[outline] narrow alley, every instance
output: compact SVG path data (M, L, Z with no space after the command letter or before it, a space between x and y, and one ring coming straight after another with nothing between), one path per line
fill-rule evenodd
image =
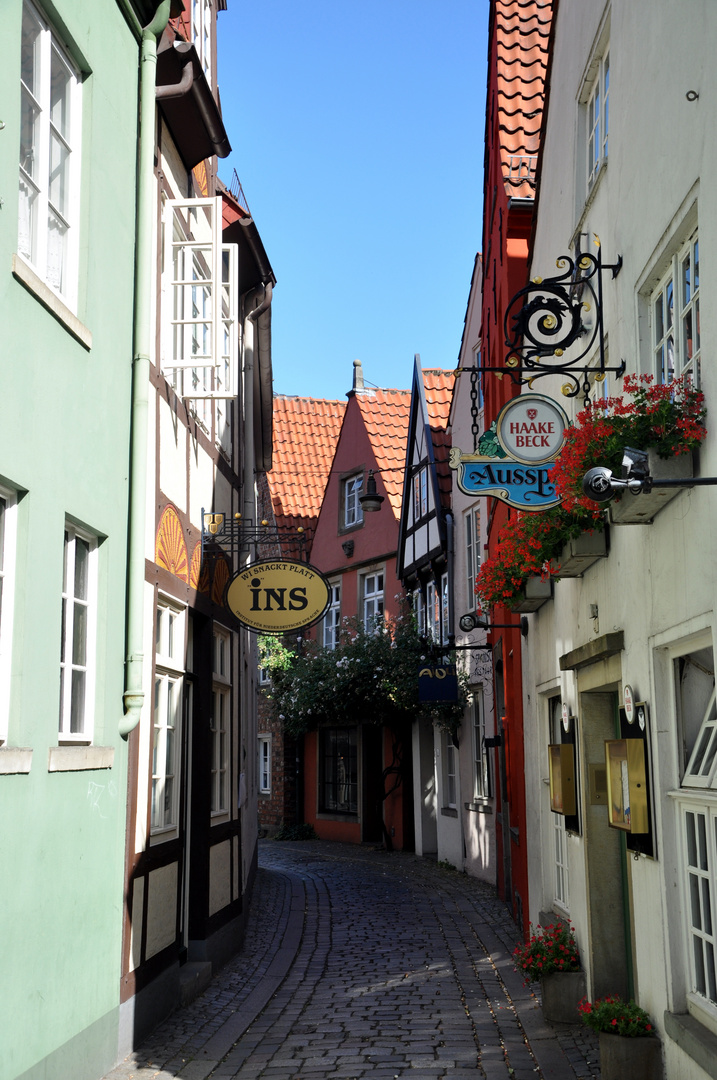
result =
M228 1080L235 1077L271 1080L350 1078L433 1080L484 1077L488 1080L598 1080L596 1038L580 1025L546 1025L534 993L514 968L511 955L518 938L514 923L490 886L414 855L320 841L289 843L262 841L259 846L259 868L244 947L192 1004L175 1012L137 1052L106 1076L105 1080Z

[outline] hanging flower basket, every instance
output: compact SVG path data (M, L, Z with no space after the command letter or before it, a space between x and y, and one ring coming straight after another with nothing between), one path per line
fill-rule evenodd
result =
M573 578L581 576L591 566L600 559L607 557L608 552L607 541L607 530L584 531L578 536L569 540L556 558L551 559L551 574L558 578Z
M680 488L655 488L651 492L635 496L626 491L618 501L612 502L609 506L608 512L609 522L617 525L650 523L659 511L680 494ZM684 453L668 459L660 458L654 449L648 447L648 461L651 476L663 479L678 479L687 481L693 477L693 455Z
M507 604L511 611L518 613L531 613L537 611L552 595L553 587L551 577L543 577L535 575L528 578L523 584L523 596Z
M649 450L652 476L688 478L692 475L692 453L706 437L704 397L687 379L677 379L668 384L655 384L651 376L625 376L622 397L606 399L589 406L578 413L575 424L568 428L563 446L550 475L564 511L576 512L580 509L597 519L603 517L603 508L583 494L582 479L591 467L604 466L620 477L624 447L628 446L640 450ZM610 520L616 523L651 520L654 515L676 492L659 489L649 495L634 496L627 492L611 501Z

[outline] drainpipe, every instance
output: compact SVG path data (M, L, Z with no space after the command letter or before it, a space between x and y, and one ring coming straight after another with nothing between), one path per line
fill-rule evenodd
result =
M254 431L254 363L256 323L260 315L269 308L272 300L272 285L269 281L264 287L264 294L261 304L246 314L244 321L243 348L243 356L244 428L243 508L242 515L245 521L254 520L255 512L254 489L255 440Z
M140 71L140 116L137 206L131 424L126 651L124 714L119 724L120 735L125 739L138 724L144 699L143 684L143 625L145 572L144 544L146 519L147 425L149 395L150 333L154 191L155 98L157 43L169 21L171 0L160 0L153 19L142 31Z

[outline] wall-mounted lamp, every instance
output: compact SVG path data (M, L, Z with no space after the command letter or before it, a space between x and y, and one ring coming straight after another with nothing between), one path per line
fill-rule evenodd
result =
M366 488L366 494L359 496L359 502L364 512L376 512L380 510L385 497L378 494L373 470L369 470Z
M487 631L491 631L495 629L503 629L507 628L514 629L520 628L521 634L524 638L528 636L529 625L527 617L522 616L519 622L507 624L499 624L491 623L488 614L482 614L468 613L459 618L459 627L465 633L469 633L476 629L483 629Z
M681 487L689 488L695 486L717 485L717 477L702 477L687 479L662 479L650 477L647 452L625 446L623 453L621 478L614 477L610 469L598 466L590 469L583 478L582 487L585 496L598 503L608 503L619 491L628 491L635 495L646 493L657 487Z

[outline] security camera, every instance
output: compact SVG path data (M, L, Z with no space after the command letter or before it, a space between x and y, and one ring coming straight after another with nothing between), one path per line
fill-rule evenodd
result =
M593 501L600 503L607 502L613 497L615 490L612 471L605 467L593 467L587 471L582 480L582 486L584 494Z

